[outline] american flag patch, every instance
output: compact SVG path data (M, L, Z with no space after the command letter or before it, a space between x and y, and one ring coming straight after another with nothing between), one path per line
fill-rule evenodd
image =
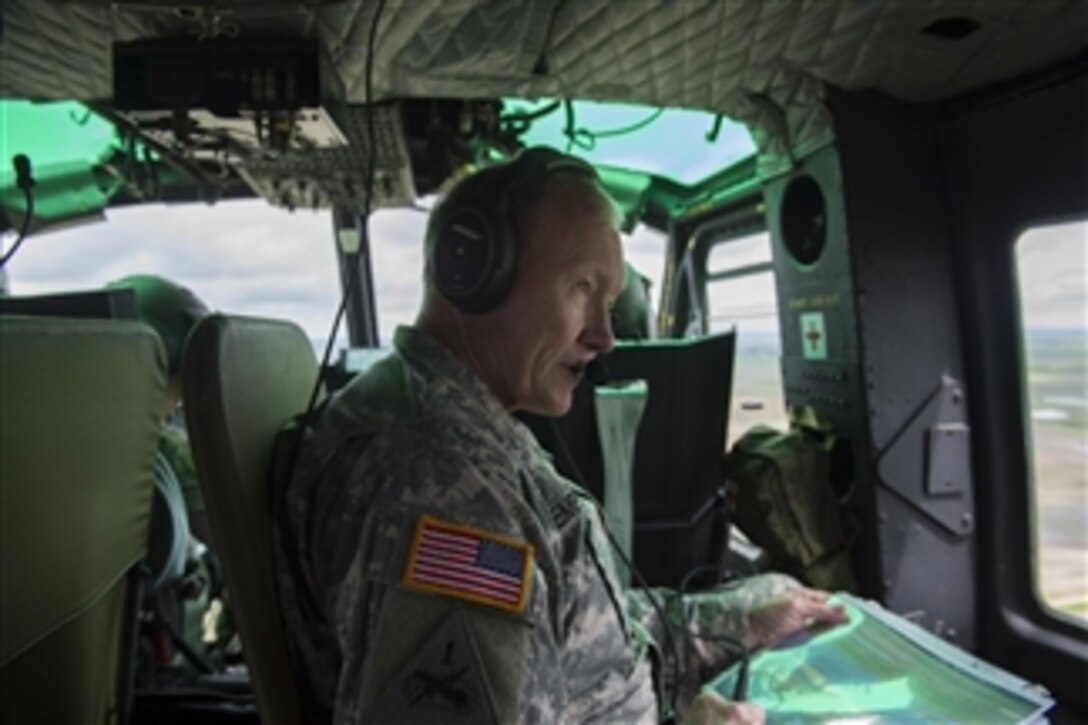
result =
M403 585L416 589L450 596L515 612L522 612L526 605L532 564L533 550L529 544L479 529L440 521L424 514L419 519L402 581Z

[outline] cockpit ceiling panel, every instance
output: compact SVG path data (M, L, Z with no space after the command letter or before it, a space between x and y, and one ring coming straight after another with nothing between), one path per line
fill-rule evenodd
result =
M374 89L376 98L435 96L457 97L558 96L710 109L731 115L742 112L746 97L814 78L847 90L876 89L910 102L948 98L1084 53L1088 43L1088 15L1081 0L578 0L387 0L377 34ZM76 1L5 0L0 38L0 96L18 98L108 100L111 94L111 42L163 36L231 37L270 34L318 38L335 68L348 102L366 102L367 41L377 4L376 0L87 0ZM938 20L961 19L951 25L959 31L976 29L958 38L923 31Z

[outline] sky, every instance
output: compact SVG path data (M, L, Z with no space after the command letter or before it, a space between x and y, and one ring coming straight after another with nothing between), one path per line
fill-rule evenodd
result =
M178 205L152 204L106 210L107 221L31 236L6 268L10 294L22 295L95 288L129 274L160 274L186 285L214 309L232 313L292 319L300 324L319 347L325 340L340 298L330 213L276 209L260 200ZM714 116L705 112L579 102L575 103L573 152L598 163L649 169L684 182L694 182L753 152L752 141L743 127L726 120L711 141ZM1016 244L1028 328L1085 328L1088 224L1082 222L1030 230ZM380 339L388 343L396 326L413 320L421 298L422 240L427 214L413 209L386 209L374 213L370 229ZM0 150L30 152L39 165L82 149L102 149L116 142L111 126L75 104L36 104L0 103ZM711 284L708 293L713 330L725 329L736 322L743 330L777 330L773 275L768 274ZM660 293L666 242L661 234L642 226L624 238L625 254L634 267L651 279L655 296ZM769 236L765 233L715 247L707 264L712 271L770 260ZM567 143L565 114L556 111L536 121L523 140L562 148ZM531 110L548 104L543 101L509 101L510 110ZM4 250L14 241L9 233L2 241ZM0 186L8 180L0 169Z
M576 101L573 108L573 137L567 135L566 115L558 110L536 120L521 138L528 145L547 145L576 154L594 163L649 171L686 184L695 183L754 153L755 146L745 126L722 117L716 137L708 138L715 123L715 115L708 112L674 108L656 109L629 104ZM531 112L550 105L552 99L533 101L506 99L504 110Z
M158 204L107 210L108 221L31 236L6 268L10 293L24 295L97 287L135 272L160 274L187 285L212 308L231 313L294 319L321 348L327 336L340 295L330 214L303 210L290 212L255 200L169 206ZM686 183L695 182L750 154L755 149L745 127L705 112L577 101L568 120L561 108L535 120L522 141L566 148L595 163L650 170ZM1085 329L1087 223L1032 229L1016 243L1027 328ZM18 150L31 155L40 170L53 161L100 155L118 142L112 126L77 104L40 104L0 101L0 148L6 157ZM421 298L422 238L427 215L414 209L380 210L370 220L379 335L387 343L396 325L412 321ZM708 289L712 329L777 331L773 275L768 274L714 283ZM651 229L640 227L623 240L628 261L652 280L655 295L661 292L665 239ZM765 233L715 247L707 264L712 271L770 260L769 238ZM551 105L549 99L533 101L506 99L505 112L532 111ZM0 187L10 186L11 170L0 164ZM9 234L2 240L5 250L13 241Z
M1025 313L1025 329L1088 329L1088 300L1085 295L1088 284L1088 222L1073 222L1034 228L1022 234L1016 244L1017 268L1021 283L1021 305Z
M30 236L7 266L9 294L26 295L97 288L130 274L159 274L187 286L212 309L237 314L290 319L300 324L319 347L326 340L340 296L331 217L327 211L286 211L257 200L221 202L213 206L198 204L170 205L156 204L108 209L106 221ZM380 338L388 343L396 325L413 321L422 295L422 240L427 214L409 209L376 211L370 226ZM641 228L623 240L629 260L659 287L664 257L664 237L649 229ZM4 249L14 241L5 237Z
M323 346L340 297L330 218L327 212L288 212L257 200L169 206L158 204L107 210L108 221L31 236L7 269L10 294L25 295L98 287L129 274L159 274L184 284L214 309L237 314L287 318L299 323L319 348ZM744 127L724 119L714 136L715 116L706 112L578 101L571 119L576 138L566 138L566 114L556 111L537 120L523 139L524 143L568 147L594 163L649 170L690 184L752 153L754 146ZM0 148L30 154L40 172L52 161L101 155L116 142L110 125L76 104L36 104L0 102ZM370 220L379 334L388 343L396 326L413 320L421 298L422 238L427 215L413 209L379 210ZM666 242L661 234L642 226L624 238L626 258L651 281L656 294L660 292ZM733 313L743 314L750 325L774 326L773 287L765 281L754 291L761 300L740 310L733 301L733 285L712 295L715 319L727 321ZM533 110L549 104L545 98L536 102L508 100L509 111ZM11 186L9 174L0 167L0 186Z
M333 244L332 223L327 211L286 211L254 200L221 202L213 206L198 204L133 206L107 211L107 221L31 236L7 266L9 293L23 295L96 288L131 273L160 274L186 285L212 308L229 313L290 319L301 325L320 348L327 336L340 295ZM1017 261L1023 283L1021 293L1029 328L1086 329L1088 225L1082 222L1038 228L1025 233L1017 243ZM396 325L412 321L422 296L422 237L427 215L414 209L379 210L372 219L371 233L380 338L388 343ZM709 290L713 319L739 318L743 329L775 330L773 284L770 275ZM628 260L654 283L655 296L660 288L666 242L661 234L641 226L623 240ZM769 259L769 245L765 233L710 256L710 269ZM2 241L5 249L14 241L8 236Z
M322 347L340 298L330 215L326 212L288 212L257 200L169 206L158 204L107 210L108 221L31 236L7 268L9 293L23 295L99 287L128 274L157 273L186 285L212 308L237 314L288 318L297 321L317 344ZM708 112L576 102L573 119L578 135L576 153L594 162L646 169L692 182L735 162L754 150L745 128L726 120L713 140L705 138L715 119ZM40 174L57 160L100 158L118 143L111 125L77 104L34 104L10 101L0 102L0 147L6 157L17 151L31 155ZM421 298L422 238L427 215L410 209L380 210L372 216L370 235L373 252L379 335L388 342L396 325L413 320ZM628 259L660 289L665 239L651 230L642 227L624 240ZM564 147L564 113L555 112L535 122L524 142ZM510 101L510 111L537 108L546 101ZM10 171L0 165L0 187L12 187Z

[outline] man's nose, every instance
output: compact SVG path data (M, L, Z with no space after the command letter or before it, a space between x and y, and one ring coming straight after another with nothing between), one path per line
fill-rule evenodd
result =
M598 354L605 354L613 349L615 341L611 325L611 317L607 307L603 305L595 308L588 321L583 334L583 343Z

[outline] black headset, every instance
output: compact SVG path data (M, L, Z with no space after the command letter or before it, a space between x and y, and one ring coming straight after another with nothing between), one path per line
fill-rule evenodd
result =
M470 185L457 191L435 211L440 215L433 227L428 245L427 268L435 285L444 297L466 313L482 314L497 308L508 295L515 276L519 247L511 211L511 201L517 190L559 172L582 174L598 181L595 169L587 162L546 147L535 147L522 151L513 161L481 171L479 178L470 177L461 183Z

